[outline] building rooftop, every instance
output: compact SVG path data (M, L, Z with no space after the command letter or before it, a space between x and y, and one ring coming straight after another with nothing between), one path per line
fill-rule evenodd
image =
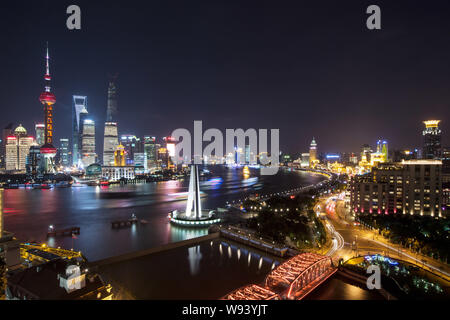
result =
M18 271L13 272L8 275L7 293L15 298L22 299L57 300L90 299L104 299L110 294L100 276L96 274L86 275L85 285L80 289L68 293L65 288L60 286L60 276L65 276L67 267L72 263L66 260L58 259L50 262Z
M442 165L442 161L441 160L423 159L418 159L414 160L402 160L401 164L404 165Z

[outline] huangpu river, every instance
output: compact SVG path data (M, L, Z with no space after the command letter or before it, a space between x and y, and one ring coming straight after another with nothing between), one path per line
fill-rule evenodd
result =
M113 185L108 187L90 186L63 188L53 188L48 190L28 189L9 189L4 191L4 217L5 229L14 233L19 240L45 242L54 247L73 248L81 252L91 261L201 236L207 234L207 229L193 229L174 226L169 223L168 214L172 210L185 208L189 179L182 180L122 185ZM274 176L261 176L258 169L251 169L250 177L244 177L242 168L229 168L222 166L210 166L204 168L210 171L210 176L201 179L202 207L209 209L226 206L226 202L241 199L250 194L268 194L317 183L325 179L323 176L297 171L281 170ZM80 226L80 233L75 240L68 236L47 238L47 232L50 225L57 229ZM132 214L144 222L126 228L112 229L111 221L130 219Z

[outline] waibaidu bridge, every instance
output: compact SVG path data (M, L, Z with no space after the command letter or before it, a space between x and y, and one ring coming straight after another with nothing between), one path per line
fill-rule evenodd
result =
M223 299L228 300L280 300L284 299L295 300L301 300L337 271L337 269L333 266L331 258L313 253L302 253L291 258L273 270L266 277L264 287L253 284L242 287L226 295Z

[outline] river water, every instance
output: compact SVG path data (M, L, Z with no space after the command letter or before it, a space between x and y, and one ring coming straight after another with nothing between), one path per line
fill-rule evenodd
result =
M264 286L264 281L268 273L282 263L282 259L235 242L222 239L216 239L212 241L205 241L190 247L182 247L137 258L109 265L102 266L99 271L107 282L112 284L117 299L186 299L190 300L205 299L219 299L232 291L245 285L254 284ZM306 298L316 300L377 300L382 298L377 293L362 289L335 276L323 284Z
M167 216L170 211L185 208L186 200L179 195L187 191L189 180L183 180L121 186L56 188L49 190L12 189L4 191L4 215L5 229L14 233L19 240L46 242L50 245L79 250L91 261L201 236L207 234L207 229L190 229L170 225ZM261 283L269 272L282 261L277 258L242 245L219 239L211 242L203 242L196 246L179 248L107 267L102 272L116 287L123 287L124 298L157 299L216 299L241 286L253 283ZM241 169L214 166L209 168L211 176L201 180L202 202L203 208L225 207L227 201L232 202L253 193L268 194L317 183L323 180L323 176L301 172L282 170L275 176L259 176L259 170L251 169L251 177L244 177ZM337 279L333 278L313 294L313 299L377 299L366 291ZM77 239L66 237L45 238L49 224L57 229L78 226L82 230ZM145 219L148 223L120 229L112 229L111 221L129 219L133 213L140 219ZM125 192L123 197L105 197L111 193Z
M47 241L50 246L58 246L80 250L91 261L179 241L207 234L207 229L191 229L173 226L168 221L168 213L173 210L185 208L186 200L179 193L187 192L189 181L185 180L111 186L106 188L89 186L65 188L54 188L49 190L11 189L4 191L5 204L4 217L5 229L14 233L17 238L23 241ZM317 183L325 178L320 175L313 175L308 173L284 170L279 170L278 174L271 176L260 176L258 169L251 169L251 176L244 178L241 168L228 168L221 166L209 166L211 175L201 182L202 200L202 207L212 209L225 206L227 201L233 201L255 193L266 194ZM45 238L50 224L59 229L77 226L81 228L77 240L66 237ZM132 214L147 221L128 228L114 229L110 226L112 221L129 219ZM116 198L104 197L111 192L124 192L124 196Z

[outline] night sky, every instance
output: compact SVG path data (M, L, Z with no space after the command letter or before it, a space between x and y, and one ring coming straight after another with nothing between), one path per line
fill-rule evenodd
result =
M55 107L55 139L71 136L71 95L88 95L88 110L97 124L97 154L102 155L103 124L106 114L108 75L118 73L119 134L167 136L176 128L189 128L193 133L193 120L203 120L204 128L274 128L280 128L280 150L287 152L306 152L313 135L322 152L359 151L363 143L374 145L378 138L388 139L391 148L421 146L422 120L434 118L442 119L443 145L449 146L450 116L450 1L444 1L336 1L229 1L172 1L168 0L126 1L0 1L1 18L0 128L11 122L22 123L34 136L34 122L43 122L43 109L37 98L44 88L45 44L49 42L51 60L52 88L57 100ZM380 5L382 13L382 30L371 31L366 28L366 7L371 4ZM82 30L66 29L66 7L71 4L80 5L82 14Z

